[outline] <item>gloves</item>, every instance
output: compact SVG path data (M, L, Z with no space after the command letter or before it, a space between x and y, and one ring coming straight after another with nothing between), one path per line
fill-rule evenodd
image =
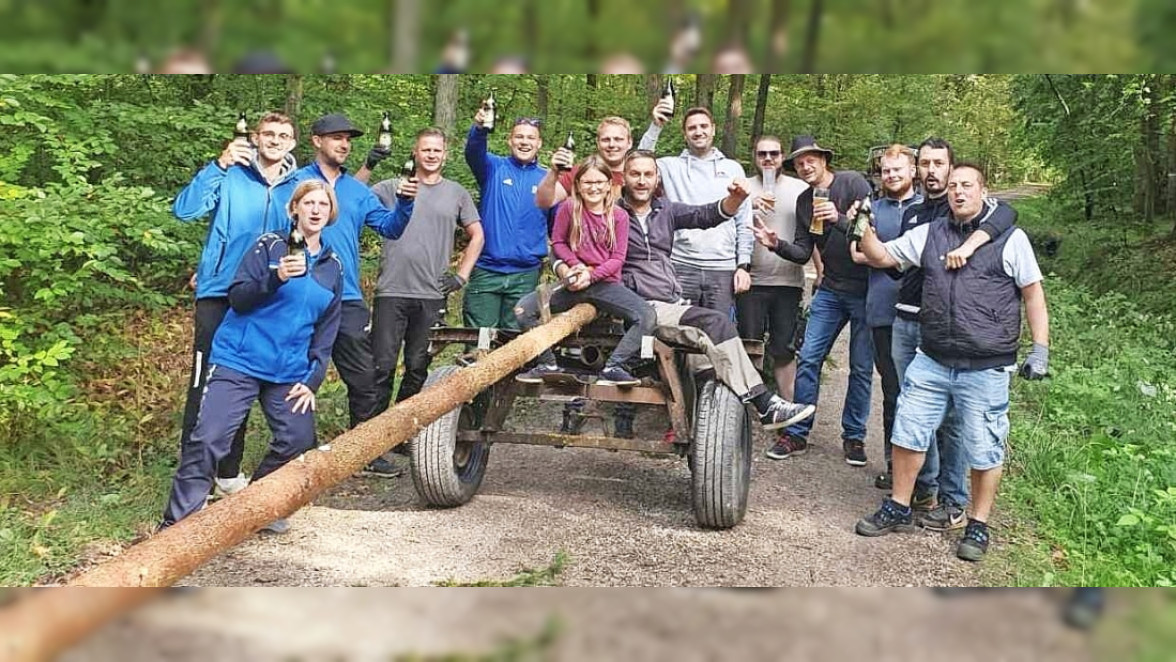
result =
M1045 378L1048 372L1049 350L1047 346L1038 343L1034 343L1032 348L1021 367L1019 372L1022 377L1029 380L1040 380Z
M466 284L466 280L459 275L451 273L446 273L441 279L440 288L443 295L448 295L461 289Z
M383 148L377 145L370 150L365 160L365 164L369 170L374 170L379 163L391 155L391 150Z

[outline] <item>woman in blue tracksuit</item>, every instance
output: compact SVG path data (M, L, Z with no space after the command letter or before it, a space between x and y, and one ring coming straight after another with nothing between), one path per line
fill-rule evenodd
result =
M269 451L254 473L253 481L264 477L315 445L315 392L322 383L340 322L343 284L343 264L322 241L321 231L337 219L338 205L331 187L318 179L298 184L287 207L293 227L305 237L305 248L290 248L286 236L275 233L263 234L242 260L227 294L231 308L213 339L208 377L196 426L182 453L161 527L169 526L201 508L210 489L216 465L229 451L231 440L255 400L259 399L273 435ZM289 527L284 519L268 524L267 530L283 534Z

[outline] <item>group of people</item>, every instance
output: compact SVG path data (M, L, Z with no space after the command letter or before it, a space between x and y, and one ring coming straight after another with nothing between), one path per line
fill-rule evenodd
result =
M795 138L786 152L780 139L766 134L753 142L754 177L715 147L715 119L706 107L687 108L679 118L686 147L679 155L656 156L656 143L675 111L671 98L659 100L636 150L629 121L612 115L598 122L595 153L581 159L561 146L542 167L542 121L524 116L510 124L505 156L491 152L484 110L477 111L463 151L479 190L479 201L445 174L447 136L432 127L416 135L413 175L366 184L389 152L375 146L354 177L343 167L360 132L341 114L326 115L311 126L315 160L299 169L294 162L295 128L288 118L272 112L258 122L250 143L235 140L179 194L174 213L184 221L211 215L210 233L197 271L195 353L182 435L183 456L163 523L169 525L200 508L211 491L236 492L248 482L240 470L244 423L250 404L259 397L275 439L252 479L257 480L314 445L314 396L332 359L347 389L352 427L387 409L399 357L405 366L396 401L415 395L427 377L429 331L444 311L449 295L462 289L462 319L470 327L531 328L542 322L536 289L546 260L562 285L548 301L554 314L586 301L624 324L625 332L597 379L620 387L635 386L643 337L654 336L695 347L718 379L755 410L764 428L778 431L766 455L779 461L807 451L824 362L843 327L850 325L850 377L841 418L843 459L852 466L867 465L865 443L873 370L881 374L886 470L874 483L892 492L879 510L856 524L859 535L875 536L920 526L935 530L966 528L957 555L976 562L989 547L987 523L999 481L1008 431L1008 379L1016 367L1023 300L1034 345L1020 372L1031 379L1045 376L1048 362L1048 321L1039 268L1013 208L989 198L982 168L957 161L948 142L931 137L916 150L895 144L882 157L882 186L876 196L861 173L832 168L834 153L807 135ZM359 235L365 224L385 238L371 319L359 286ZM536 383L562 369L550 349L515 378ZM774 392L748 357L742 338L765 340ZM800 332L805 263L815 268L814 293ZM632 436L633 406L617 406L615 435ZM854 227L863 201L871 201L872 223L862 233ZM576 433L576 402L565 410L563 432ZM460 258L450 267L457 231L469 238ZM394 474L390 460L380 458L368 470Z

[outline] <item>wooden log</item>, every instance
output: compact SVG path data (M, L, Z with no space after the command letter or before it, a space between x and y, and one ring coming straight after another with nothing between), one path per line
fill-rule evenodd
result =
M158 596L163 589L114 588L106 589L57 588L53 589L31 589L29 593L0 609L0 662L38 662L52 659L116 617Z

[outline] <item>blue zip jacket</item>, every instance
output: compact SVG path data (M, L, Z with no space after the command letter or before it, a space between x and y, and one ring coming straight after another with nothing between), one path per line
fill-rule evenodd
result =
M308 274L282 282L277 275L278 261L287 254L286 234L268 233L257 239L252 250L242 260L228 294L230 308L214 337L210 361L213 365L222 365L264 381L282 384L303 383L315 392L324 380L333 345L340 326L344 268L342 263L325 242L317 257L307 254Z
M895 306L898 302L900 283L891 276L888 270L870 268L866 304L866 322L871 328L892 326L897 313ZM900 202L884 196L872 200L876 231L879 239L884 242L890 241L898 237L902 230L902 218L907 209L922 202L922 195L916 194Z
M469 131L464 152L465 158L474 175L481 193L479 208L485 239L484 247L476 263L477 267L493 272L505 274L529 271L539 268L548 251L547 243L548 227L546 212L535 206L535 191L548 171L536 162L522 164L512 157L499 156L488 151L488 131L475 125Z
M323 242L331 247L344 266L343 301L363 301L359 275L359 237L364 225L370 227L385 238L394 239L400 238L411 217L411 205L399 204L392 210L387 209L365 184L357 180L344 170L334 184L334 191L338 200L339 212L335 223L325 228L322 233ZM298 170L295 178L298 184L311 178L329 182L316 161Z
M196 299L226 296L242 258L262 233L277 232L284 235L290 230L286 207L294 189L295 162L293 156L287 155L277 182L271 186L254 163L249 166L232 165L225 171L215 160L203 168L173 202L173 213L180 221L189 222L211 214L211 222L197 271Z

